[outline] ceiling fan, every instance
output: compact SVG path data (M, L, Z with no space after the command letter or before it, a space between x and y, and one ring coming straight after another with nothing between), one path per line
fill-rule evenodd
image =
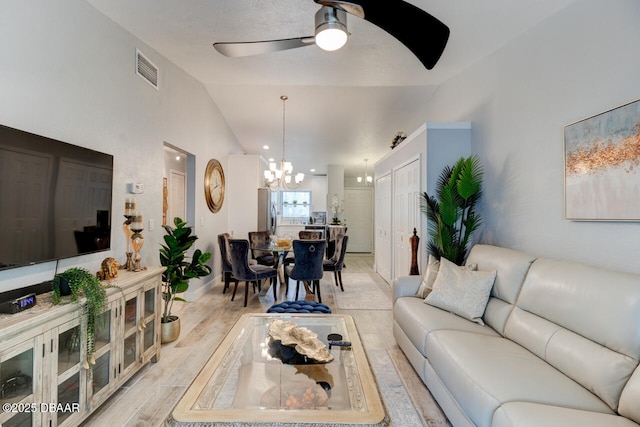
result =
M240 42L218 42L213 44L214 48L223 55L231 57L239 57L274 52L316 44L326 50L337 50L345 44L348 36L347 25L347 13L366 20L388 32L406 46L423 64L428 69L432 69L440 58L448 41L450 30L445 24L423 10L402 0L357 0L349 1L313 0L322 6L315 14L315 35L303 37L275 40Z

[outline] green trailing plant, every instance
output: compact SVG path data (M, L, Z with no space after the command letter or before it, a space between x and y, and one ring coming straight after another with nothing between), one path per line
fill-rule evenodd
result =
M210 253L196 249L190 261L186 254L198 238L196 235L192 234L192 227L188 227L186 222L177 216L174 220L175 228L168 225L163 226L166 232L164 239L165 244L160 247L160 257L161 265L166 267L162 277L163 283L163 294L164 306L162 318L162 323L167 323L178 318L170 314L174 301L186 301L176 295L188 290L190 279L204 277L210 274L213 270L206 263L212 258Z
M435 195L428 195L425 191L421 196L421 211L427 216L429 240L427 244L427 249L429 253L438 259L442 257L459 265L463 264L467 255L469 242L472 234L480 225L481 219L475 211L476 205L482 194L482 179L484 171L478 156L473 155L466 158L460 158L453 167L446 166L441 173L437 182Z
M58 304L62 302L62 288L68 285L70 292L70 302L81 304L80 298L84 297L86 301L87 327L86 348L86 357L84 361L84 366L88 369L90 364L95 364L95 344L96 322L106 307L107 300L106 289L95 275L83 268L78 267L74 267L55 275L52 283L53 291L53 303Z

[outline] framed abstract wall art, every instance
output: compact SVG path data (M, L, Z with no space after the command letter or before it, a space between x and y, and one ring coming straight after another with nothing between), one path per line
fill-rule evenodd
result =
M564 130L565 176L565 218L569 220L586 221L640 221L640 100L638 100L566 126Z

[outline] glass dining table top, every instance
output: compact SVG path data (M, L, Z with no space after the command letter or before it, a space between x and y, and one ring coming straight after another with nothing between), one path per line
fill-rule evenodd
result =
M241 317L216 350L176 407L170 420L170 425L245 425L263 425L268 422L283 425L388 425L388 420L377 387L352 318L346 315L282 314L248 314ZM327 363L303 363L298 359L295 364L283 362L268 333L269 325L275 319L290 321L317 334L319 340L328 345L328 334L340 334L343 340L351 343L350 347L332 346L329 351L334 359Z

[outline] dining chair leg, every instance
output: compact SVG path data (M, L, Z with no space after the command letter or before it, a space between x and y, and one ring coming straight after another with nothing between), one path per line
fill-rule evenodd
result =
M245 283L245 290L244 303L244 307L246 307L248 302L249 284L249 283L247 280Z
M313 288L316 292L318 297L318 302L321 303L322 303L322 301L320 289L320 282L319 280L315 280L313 283Z
M336 287L339 286L338 279L338 271L336 270L334 270L334 279Z
M338 276L340 284L341 291L344 292L342 277L341 272L342 271L338 271Z
M275 276L270 279L272 288L273 288L274 300L274 302L277 301L277 293L276 289L277 285L277 276Z
M234 300L236 293L239 282L240 281L236 281L234 287L232 295L231 301L235 301Z
M300 281L296 281L296 288L295 301L298 301L299 289L300 285Z

